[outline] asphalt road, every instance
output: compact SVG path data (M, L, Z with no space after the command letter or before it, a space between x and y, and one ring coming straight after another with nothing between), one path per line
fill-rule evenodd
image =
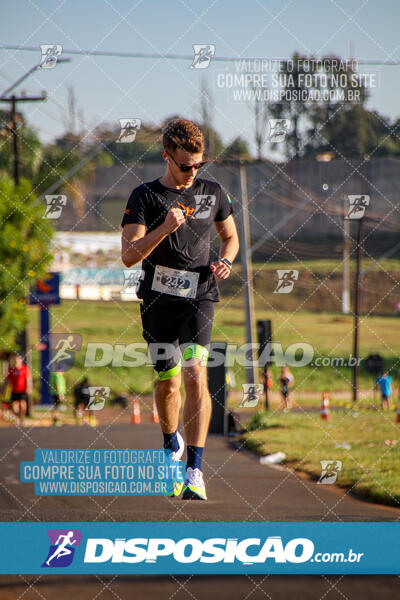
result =
M0 438L0 521L256 521L398 521L400 510L360 501L331 486L318 485L284 468L263 466L251 455L233 448L227 439L220 436L209 436L205 457L204 469L209 501L201 503L158 497L36 497L31 483L19 483L19 463L24 460L33 460L35 448L158 448L162 442L159 426L145 423L138 426L123 424L101 426L96 428L68 426L57 428L2 428ZM350 600L361 598L393 598L400 593L400 578L391 576L360 577L352 576L240 576L234 577L212 576L66 576L0 576L0 600L31 599L59 600L72 597L76 600L115 598L122 600L138 597L171 599L190 598L197 600L214 594L220 598L240 599L267 598L275 599L296 597Z

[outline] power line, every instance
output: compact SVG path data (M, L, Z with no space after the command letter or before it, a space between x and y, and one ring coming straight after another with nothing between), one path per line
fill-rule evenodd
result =
M37 64L32 67L24 74L20 77L0 95L0 100L3 99L23 81L32 73L40 67L40 66L41 65ZM61 63L70 62L70 59L66 58L62 58L57 61Z
M142 53L140 52L122 52L68 49L63 48L63 53L68 54L97 56L127 58L135 58L144 59L151 58L175 60L193 60L193 55L181 54ZM284 63L293 59L287 58L257 57L222 57L214 56L212 59L213 62L224 62L249 61L258 61L267 60L273 62L280 62ZM356 64L368 66L396 66L400 65L400 60L361 59L353 59L348 59ZM39 52L39 48L35 46L7 45L1 45L0 49L8 50L29 51ZM328 57L321 59L306 59L315 61L322 60L327 61L332 60Z

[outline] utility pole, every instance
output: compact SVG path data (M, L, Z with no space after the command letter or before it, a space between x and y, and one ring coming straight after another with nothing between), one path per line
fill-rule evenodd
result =
M360 277L362 254L363 217L358 220L357 248L355 281L354 288L354 331L353 354L355 361L353 369L353 403L357 402L358 398L358 379L359 345L359 323L360 301Z
M15 185L19 185L19 161L18 142L17 133L16 110L16 97L13 95L11 98L11 123L13 143L13 154L14 158L13 167L13 172Z
M252 365L246 366L246 378L248 383L254 384L258 382L257 369L256 365L257 361L254 349L254 305L253 282L252 267L250 247L250 229L248 207L247 184L246 168L244 162L240 161L239 165L242 202L241 243L240 247L241 251L242 275L246 317L246 342L251 345L251 350L247 353L247 357L251 357Z
M343 277L342 284L342 313L347 315L350 311L350 288L349 265L349 248L350 226L350 220L346 218L347 208L346 200L346 196L344 196L343 241L343 268L342 273Z
M43 91L41 96L27 96L23 92L18 98L15 95L9 96L10 92L14 89L40 67L40 62L29 69L29 70L20 77L0 95L0 102L11 102L11 121L12 123L11 127L13 138L13 144L14 166L13 172L15 185L18 185L20 173L19 168L20 164L19 159L19 155L18 136L16 119L17 113L17 102L28 102L43 101L47 99L47 95L45 91ZM67 58L58 58L57 64L70 62L71 59Z
M264 351L268 351L269 356L271 356L272 342L272 325L271 320L257 320L257 339L259 346L258 356L261 357ZM268 360L261 365L263 369L265 398L265 409L269 411L269 386L270 384L269 377L271 362Z
M357 244L356 267L354 290L354 336L353 353L355 361L353 369L353 402L356 403L358 399L359 349L359 320L361 291L360 288L360 282L362 275L361 265L362 257L363 229L366 217L365 216L365 209L358 221ZM370 201L370 183L371 179L370 164L369 160L364 160L363 167L365 174L361 181L362 189L366 189L365 200L368 196L368 202L366 202L366 206L368 206Z
M17 102L28 102L43 101L47 99L47 94L43 91L41 96L28 96L22 95L17 98L14 94L10 97L1 96L0 102L7 102L11 103L11 131L13 139L13 155L14 159L13 166L13 175L15 184L18 185L20 177L20 169L19 150L17 124Z

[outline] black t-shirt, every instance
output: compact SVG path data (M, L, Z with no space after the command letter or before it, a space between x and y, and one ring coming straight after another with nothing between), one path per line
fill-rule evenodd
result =
M230 198L217 182L196 178L190 188L178 190L164 186L158 179L141 185L134 189L130 195L122 221L121 226L132 223L145 225L148 233L163 224L170 207L185 208L186 220L177 230L166 237L142 263L144 277L139 286L138 297L147 300L161 296L167 301L183 300L180 297L153 291L152 286L155 266L159 265L176 269L199 272L199 277L196 300L202 299L219 300L219 296L215 278L209 267L210 262L210 236L214 221L223 221L233 212Z

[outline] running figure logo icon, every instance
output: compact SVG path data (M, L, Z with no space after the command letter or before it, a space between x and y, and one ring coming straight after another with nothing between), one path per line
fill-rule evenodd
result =
M90 399L86 408L86 410L102 410L104 407L106 399L109 398L110 392L110 387L96 386L89 386Z
M205 219L210 216L212 207L216 204L216 195L195 195L196 208L193 217L197 219Z
M76 547L80 546L82 538L82 534L80 530L57 529L47 530L50 542L50 546L47 557L41 567L54 567L56 568L69 566L72 562L74 557Z
M348 195L349 205L348 214L343 218L348 219L360 219L364 216L366 208L370 203L370 195Z
M269 119L270 131L269 138L268 138L271 143L280 143L284 141L288 132L291 123L289 119Z
M132 268L134 269L124 269L124 283L121 292L126 295L136 295L139 285L140 281L144 279L144 270L142 269Z
M254 407L258 405L259 399L263 391L263 384L242 384L243 392L243 398L239 406L240 407Z
M119 143L130 143L135 140L137 131L141 128L141 120L133 118L125 119L119 119L120 123L120 134L116 142Z
M274 293L289 293L293 290L294 284L297 281L299 273L298 270L282 270L277 270L278 278L278 283Z
M188 67L191 69L204 69L208 67L210 63L211 59L215 54L216 46L213 44L193 44L194 56L192 64Z
M342 461L336 460L320 460L321 467L321 471L322 469L321 475L317 483L320 484L327 484L327 485L335 483L337 479L339 471L341 471L342 467Z
M51 44L51 45L46 44L44 45L39 45L42 53L41 60L38 67L45 69L50 69L56 67L57 59L61 56L62 52L62 45Z
M52 219L58 219L61 215L63 207L67 204L67 195L47 195L45 196L47 207L46 205L46 210L45 214L43 218Z
M48 364L48 368L53 365L55 365L49 370L58 371L67 371L73 366L75 353L81 349L82 339L81 334L60 334L54 333L49 335L50 341L51 355L52 357Z

